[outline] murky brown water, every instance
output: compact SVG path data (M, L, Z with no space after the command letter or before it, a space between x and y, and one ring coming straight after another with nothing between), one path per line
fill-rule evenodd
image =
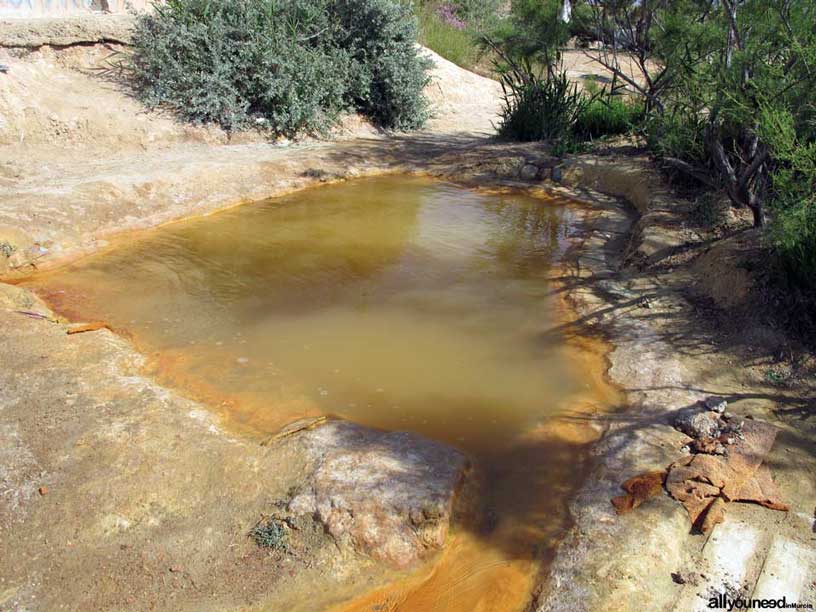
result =
M385 429L409 429L462 448L474 458L483 483L478 504L489 520L459 526L441 562L352 604L352 609L413 610L515 610L526 602L537 565L568 522L565 504L583 472L583 449L593 433L579 421L563 418L608 404L611 396L603 382L597 353L569 344L554 331L564 316L549 280L565 248L575 209L556 199L478 192L427 179L392 177L362 180L313 190L161 228L96 256L31 281L34 287L64 312L85 320L104 320L132 337L164 382L181 387L222 411L233 425L249 433L269 432L299 417L327 413Z

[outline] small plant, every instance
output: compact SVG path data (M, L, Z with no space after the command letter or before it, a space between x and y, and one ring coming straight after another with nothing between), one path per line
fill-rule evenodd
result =
M302 172L302 176L306 178L310 178L315 179L322 181L327 181L331 176L328 172L322 169L314 168L309 168Z
M607 95L602 93L585 105L577 118L574 129L576 136L582 139L593 139L605 136L626 134L632 131L642 120L644 116L644 108L641 101L622 95Z
M718 192L707 191L698 196L694 201L691 211L691 217L693 222L697 225L704 228L713 228L724 221L729 207L727 200Z
M272 548L280 551L284 551L288 550L288 534L289 528L285 521L274 518L269 518L261 521L250 530L249 535L259 547L266 548Z
M503 105L498 133L500 137L518 141L535 141L546 140L559 141L562 145L573 140L574 128L579 117L584 111L589 101L578 89L577 85L569 81L565 73L550 74L545 77L535 76L528 67L520 71L516 70L502 75Z
M4 255L6 258L10 258L12 254L16 251L16 247L10 243L6 241L2 241L0 244L0 254Z
M789 374L783 371L774 369L768 369L765 373L765 377L767 382L774 385L780 385L789 379Z

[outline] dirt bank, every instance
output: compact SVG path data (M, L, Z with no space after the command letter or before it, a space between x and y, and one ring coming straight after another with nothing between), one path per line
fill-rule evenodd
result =
M598 335L614 343L608 376L625 390L627 406L611 417L593 420L607 432L595 449L596 469L572 504L575 525L540 585L533 606L539 609L669 609L690 603L699 591L757 584L765 566L778 572L777 547L812 548L814 488L812 363L782 333L751 317L750 290L719 263L738 261L751 236L743 231L716 243L686 222L688 205L665 190L646 160L620 154L556 162L540 146L513 146L483 141L496 106L496 85L438 60L437 79L429 92L439 110L429 132L387 137L350 118L343 140L268 144L256 133L230 137L215 129L188 129L161 115L144 113L112 83L91 72L112 49L99 45L56 48L52 45L0 50L0 62L11 67L0 79L0 100L7 111L0 126L3 159L0 171L0 273L10 280L105 247L123 234L330 181L388 172L421 172L479 185L547 186L580 196L592 205L576 231L572 263L560 283L579 316L561 332ZM143 374L143 359L125 341L105 330L70 336L45 305L25 290L0 284L0 436L0 544L8 561L0 571L0 608L53 610L63 604L91 609L321 609L382 582L385 568L305 523L297 524L294 554L269 556L245 536L250 528L291 496L291 487L320 471L323 460L308 429L267 447L226 434L205 408L157 385ZM769 461L792 512L783 515L748 506L730 511L721 544L692 535L681 507L664 495L623 518L614 515L609 501L625 478L677 459L682 440L670 425L672 413L710 395L726 397L733 411L772 421L783 429ZM726 577L716 561L735 544L726 527L736 524L754 539L744 562ZM702 587L677 584L671 573L712 564ZM456 474L444 474L446 500L455 495ZM723 293L712 277L727 275L736 288ZM564 178L559 186L549 180L557 163ZM812 567L809 556L788 555L803 567Z
M246 537L249 529L287 495L288 488L308 471L309 455L294 440L271 451L222 433L215 419L204 408L152 383L143 376L142 361L124 340L106 331L68 336L63 326L14 312L19 310L48 312L28 294L2 284L0 323L4 358L0 386L2 409L2 469L0 473L0 537L4 553L0 608L56 610L65 605L74 609L235 609L273 598L280 604L303 610L303 596L316 580L339 587L355 578L335 546L320 532L309 533L301 545L309 551L308 562L291 556L270 558Z
M383 144L386 137L356 116L348 116L338 128L332 142L310 140L294 143L282 139L270 144L267 135L253 131L231 134L214 127L193 127L177 123L171 116L147 111L105 72L122 46L117 44L72 44L65 47L51 20L15 21L15 26L34 47L0 47L0 62L9 68L0 81L0 105L4 110L0 122L0 185L4 202L0 215L0 240L14 250L13 257L0 259L0 273L26 274L32 269L103 247L106 239L113 235L280 194L311 184L394 169L394 165L422 162L452 148L467 146L477 135L489 133L498 103L499 84L462 70L428 51L436 66L426 93L435 111L426 131L396 147ZM95 42L101 30L112 29L111 37L125 38L119 16L110 23L100 17L84 24L91 32L77 31L74 36ZM337 142L365 138L367 147L381 145L357 156L360 146Z
M814 452L814 361L808 350L764 320L757 305L758 283L746 270L750 243L757 247L748 219L734 219L721 240L693 223L692 205L670 192L646 158L614 156L576 158L565 171L564 182L584 190L599 211L585 232L587 239L575 248L574 270L566 280L569 297L578 313L576 333L597 333L613 341L608 377L626 392L628 407L604 420L608 431L595 449L596 469L571 506L576 523L541 587L535 610L592 609L598 604L609 610L706 610L709 597L724 593L761 597L786 595L789 601L814 602L816 585L802 578L816 570L813 539L816 498ZM708 535L692 535L688 516L679 504L664 495L627 516L616 516L609 500L620 493L620 483L637 474L662 468L681 457L687 438L671 426L678 413L709 398L725 399L734 415L767 420L782 430L768 460L790 513L771 512L758 506L731 505L726 521ZM635 211L633 224L613 201L599 193L625 198ZM777 368L790 373L783 384L768 374Z

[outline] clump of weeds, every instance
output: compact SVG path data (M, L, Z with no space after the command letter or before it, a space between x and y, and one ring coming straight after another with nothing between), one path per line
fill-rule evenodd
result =
M289 548L289 535L290 527L286 521L274 517L270 518L265 518L260 521L250 530L249 535L258 546L262 548L271 549L283 552L288 552Z

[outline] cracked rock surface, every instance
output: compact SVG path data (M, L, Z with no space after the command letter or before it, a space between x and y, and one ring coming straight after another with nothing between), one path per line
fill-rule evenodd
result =
M302 489L289 503L289 511L295 515L313 515L337 541L350 544L356 549L397 567L406 567L444 545L457 492L467 470L467 460L460 451L409 432L382 432L344 421L330 421L302 436L302 442L314 457L313 470Z

